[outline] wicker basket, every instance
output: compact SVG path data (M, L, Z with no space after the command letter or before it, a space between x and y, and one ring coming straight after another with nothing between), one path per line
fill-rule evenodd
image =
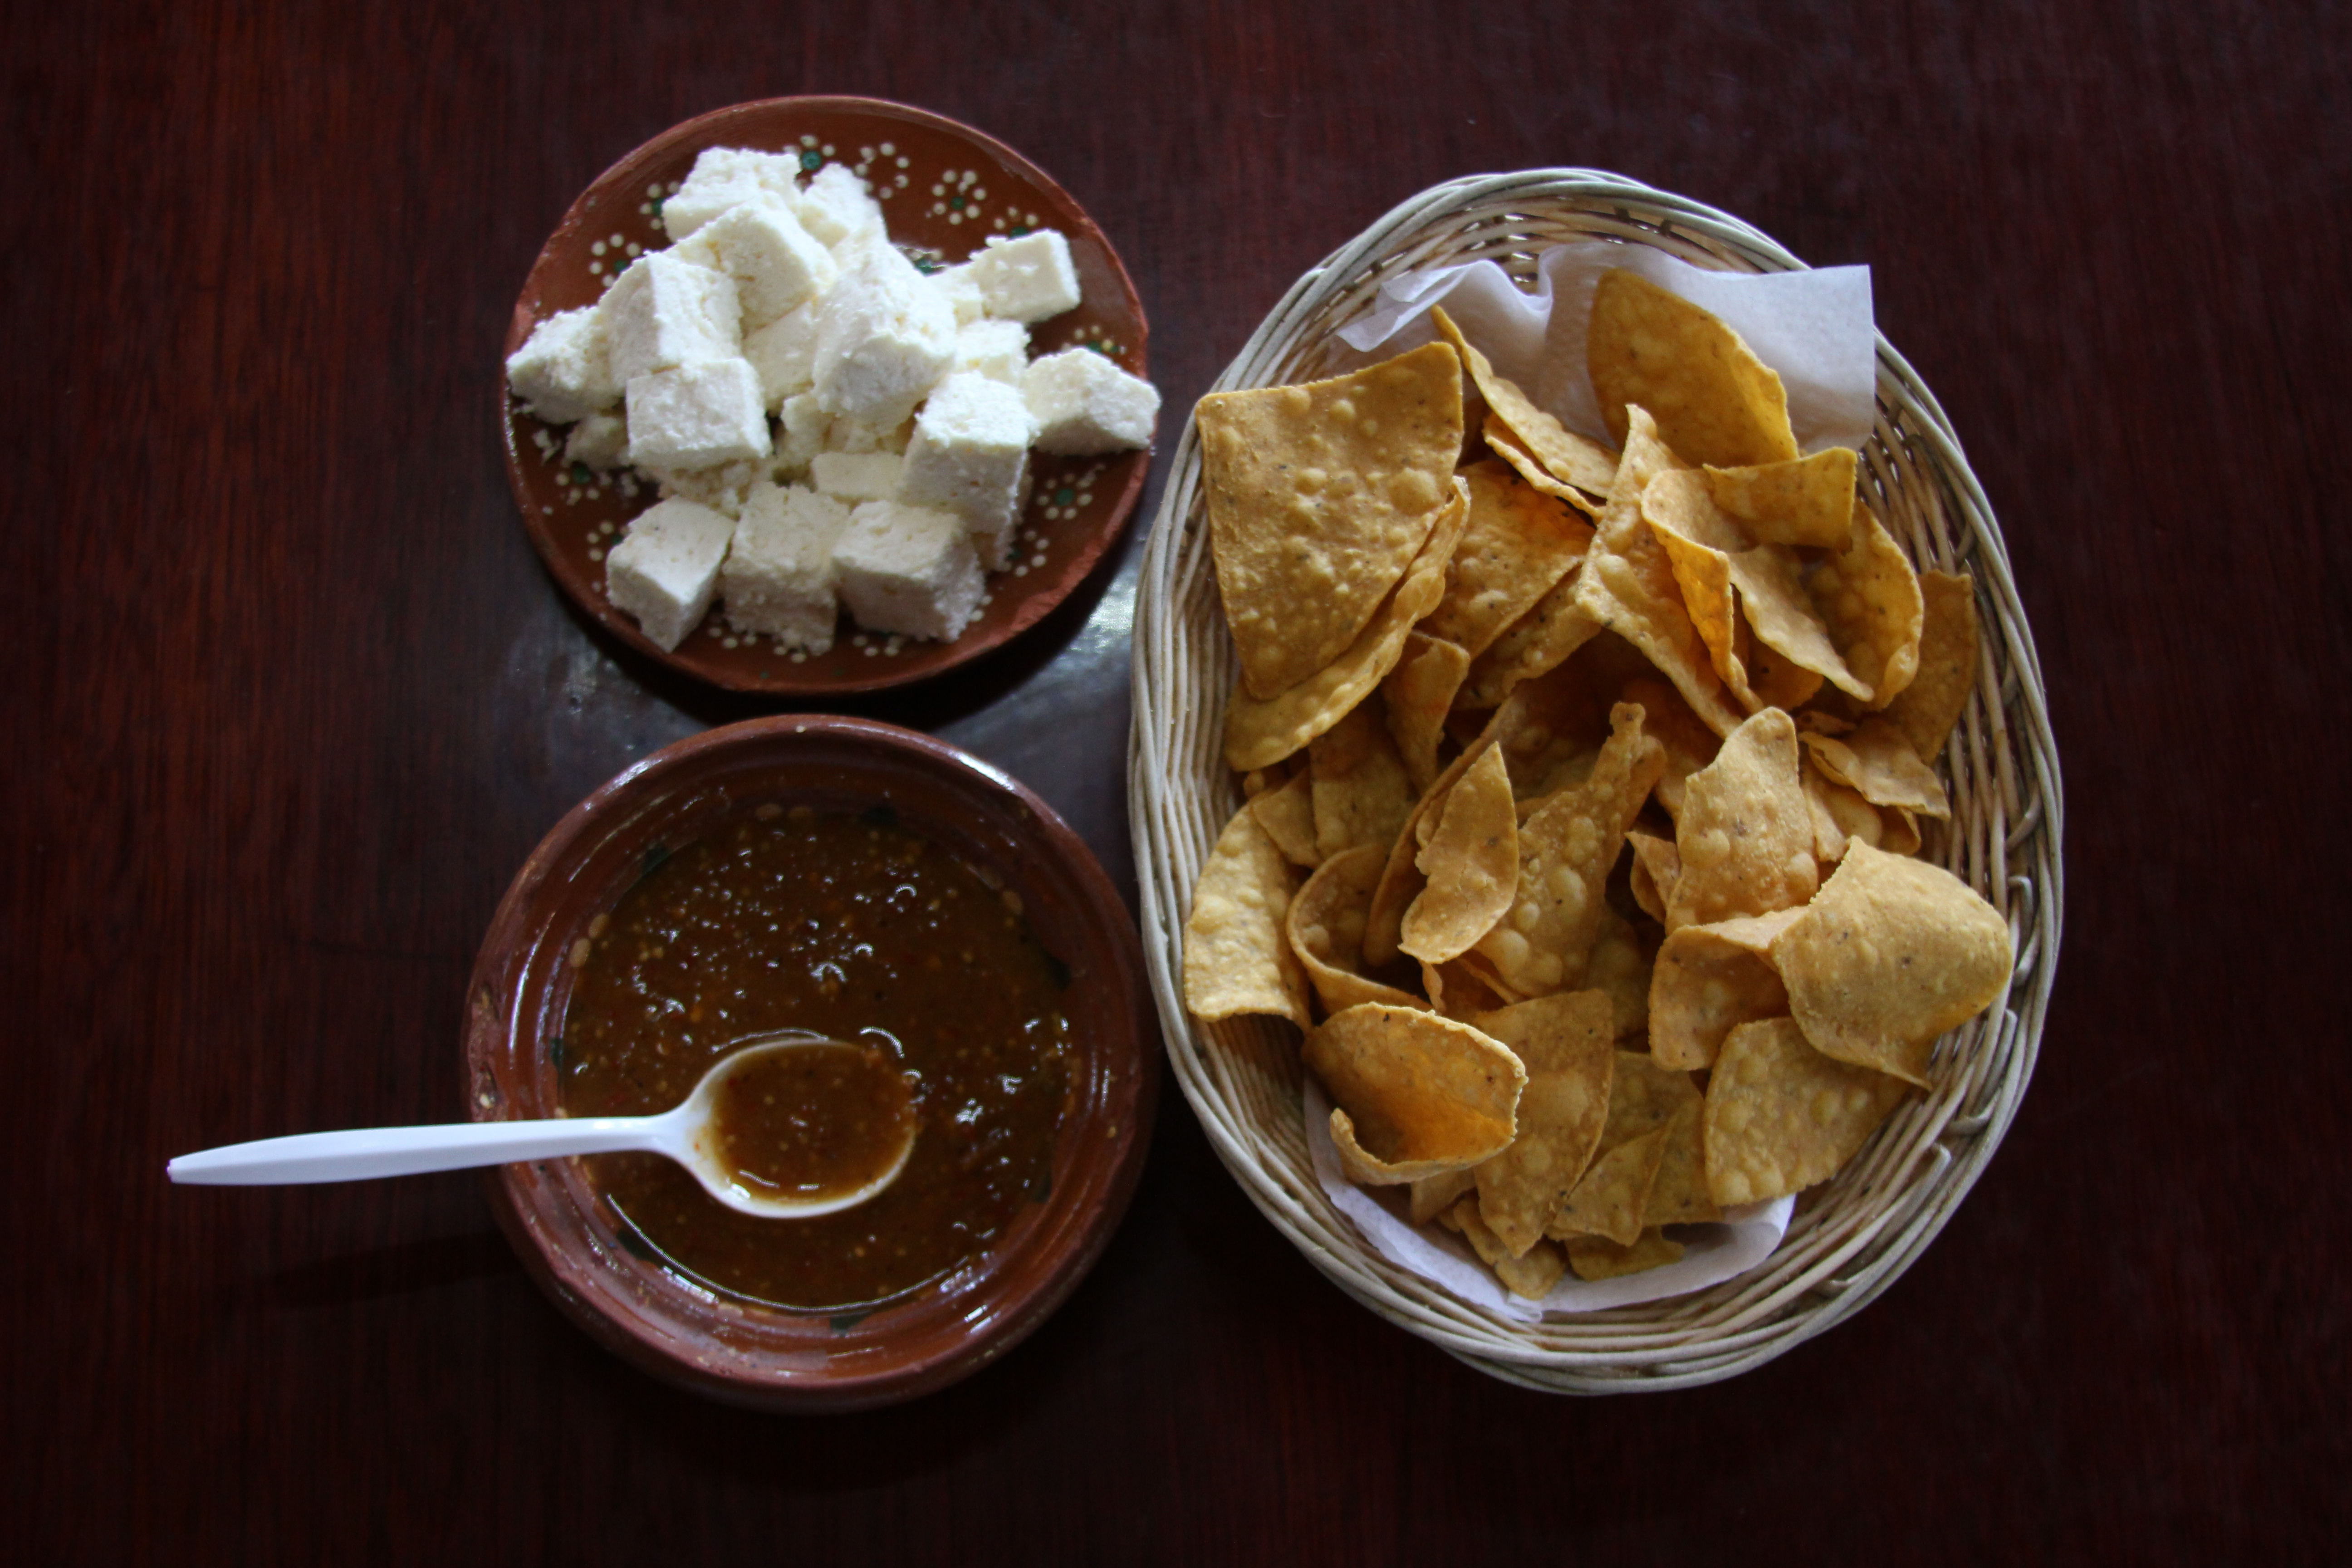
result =
M1877 341L1877 420L1862 473L1889 529L1920 567L1973 571L1985 637L1978 689L1942 763L1955 816L1923 851L1967 880L2010 921L2017 961L2008 994L1937 1047L1934 1093L1909 1100L1836 1178L1804 1195L1780 1248L1754 1271L1697 1294L1531 1325L1470 1304L1376 1254L1327 1198L1313 1175L1303 1124L1297 1031L1281 1021L1249 1017L1205 1026L1190 1018L1181 1000L1181 930L1197 873L1241 795L1221 756L1222 718L1238 665L1222 618L1202 503L1199 436L1189 419L1148 548L1136 612L1129 805L1139 863L1144 944L1174 1072L1221 1157L1264 1214L1339 1285L1383 1317L1498 1378L1544 1390L1590 1394L1693 1386L1735 1375L1822 1331L1883 1291L1937 1233L1978 1177L2010 1124L2032 1074L2054 971L2063 902L2060 777L2038 665L1997 523L1936 400L1882 335ZM1373 307L1383 280L1423 268L1489 258L1530 288L1539 251L1564 240L1602 237L1656 247L1701 267L1749 271L1796 269L1803 264L1756 229L1702 205L1600 171L1556 169L1462 178L1405 202L1297 282L1216 384L1219 390L1291 383L1333 373L1342 351L1333 333Z

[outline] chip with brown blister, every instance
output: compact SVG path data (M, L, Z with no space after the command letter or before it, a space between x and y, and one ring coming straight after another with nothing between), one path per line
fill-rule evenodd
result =
M1336 660L1269 700L1255 700L1245 689L1235 690L1226 713L1224 753L1228 765L1238 771L1267 766L1288 756L1339 721L1379 685L1397 662L1413 624L1436 603L1444 589L1444 568L1466 515L1466 499L1457 482L1452 501L1441 510L1422 551L1356 640Z
M1616 467L1615 456L1598 443L1565 428L1556 417L1535 405L1513 381L1496 373L1485 355L1466 341L1442 307L1433 307L1432 318L1440 331L1459 353L1469 374L1496 419L1499 419L1523 447L1557 479L1596 495L1606 494Z
M1283 927L1296 873L1246 805L1227 824L1199 878L1185 928L1183 986L1187 1008L1206 1022L1243 1014L1265 1014L1286 1017L1304 1027L1309 1021L1305 977L1292 957Z
M1973 578L1969 574L1929 572L1917 574L1923 603L1923 629L1914 680L1885 708L1885 717L1902 730L1918 757L1932 765L1938 757L1974 690L1979 658L1979 633Z
M1593 531L1591 525L1558 500L1528 486L1503 464L1487 460L1464 468L1461 476L1468 487L1469 509L1463 535L1448 564L1446 592L1419 629L1463 647L1474 658L1582 561Z
M1204 492L1217 579L1250 696L1265 700L1306 679L1350 648L1423 548L1447 496L1463 438L1460 361L1450 345L1433 343L1346 376L1310 384L1210 395L1197 407Z
M1738 1024L1786 1014L1789 1005L1787 991L1764 953L1710 925L1685 925L1670 931L1657 952L1649 995L1652 1053L1662 1065L1688 1070L1710 1067L1726 1036Z
M1307 1035L1301 1055L1334 1100L1330 1130L1349 1179L1367 1184L1397 1184L1474 1165L1508 1148L1515 1131L1515 1110L1527 1077L1521 1063L1507 1047L1469 1026L1419 1009L1367 1004L1343 1010Z
M1425 885L1402 918L1400 946L1403 952L1430 963L1442 963L1469 951L1511 905L1519 877L1518 835L1510 783L1500 747L1487 749L1450 790L1430 840L1417 854L1415 863Z
M1736 1205L1802 1191L1840 1171L1907 1091L1901 1080L1832 1058L1813 1048L1794 1019L1779 1018L1741 1025L1727 1037L1710 1077L1706 1100L1704 1136L1709 1193L1717 1205Z
M1457 646L1416 630L1408 635L1401 659L1380 688L1391 738L1395 742L1416 795L1426 791L1440 771L1437 759L1444 737L1445 719L1471 666L1469 653Z
M1685 1249L1681 1242L1665 1237L1654 1228L1643 1232L1632 1246L1622 1246L1603 1236L1575 1237L1564 1244L1569 1264L1580 1279L1589 1283L1648 1271L1680 1260Z
M1294 864L1309 869L1320 864L1323 858L1318 847L1310 777L1303 772L1278 787L1263 790L1250 797L1248 806L1285 857Z
M1367 1002L1415 1007L1427 1005L1420 997L1362 973L1361 943L1372 889L1382 866L1385 851L1375 846L1364 846L1340 852L1323 863L1290 900L1285 925L1289 946L1328 1015Z
M1605 882L1622 847L1625 834L1664 767L1664 752L1642 731L1643 710L1622 703L1612 711L1612 732L1585 782L1548 797L1518 833L1515 896L1497 922L1475 944L1508 984L1532 996L1578 985L1605 916Z
M1376 846L1384 855L1411 810L1417 794L1391 735L1381 703L1375 697L1366 699L1334 726L1308 743L1311 803L1318 861L1360 845Z
M1810 456L1783 462L1736 468L1706 467L1707 486L1717 505L1741 522L1756 542L1836 549L1850 538L1858 456L1852 448L1833 447Z
M1711 313L1625 268L1605 271L1596 286L1587 339L1588 372L1610 434L1622 447L1629 447L1627 405L1650 411L1665 443L1690 463L1738 467L1794 460L1798 456L1782 383L1734 331Z
M1801 738L1826 778L1853 789L1873 806L1898 808L1918 816L1947 819L1951 813L1948 797L1933 769L1923 762L1902 730L1883 717L1872 714L1843 737L1808 731Z
M1475 1026L1510 1047L1527 1068L1528 1079L1517 1107L1517 1135L1508 1149L1475 1168L1481 1216L1512 1255L1523 1255L1539 1239L1593 1157L1605 1124L1614 1056L1612 1004L1604 993L1585 990L1534 999L1474 1018Z
M2013 957L2009 927L2000 913L1952 873L1906 856L1885 853L1856 841L1805 910L1771 945L1770 958L1790 993L1791 1013L1820 1052L1925 1086L1934 1040L1990 1006L2009 983Z
M1763 914L1801 904L1812 895L1818 879L1812 818L1802 786L1795 727L1787 712L1770 708L1751 717L1724 742L1713 762L1686 780L1675 838L1681 870L1668 903L1667 929L1711 923L1735 916Z

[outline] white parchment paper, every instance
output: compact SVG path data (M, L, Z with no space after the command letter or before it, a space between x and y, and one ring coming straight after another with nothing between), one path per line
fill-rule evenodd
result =
M1439 1285L1467 1302L1522 1321L1619 1308L1699 1290L1743 1274L1775 1251L1793 1214L1793 1195L1727 1210L1724 1223L1677 1230L1686 1247L1683 1258L1654 1270L1588 1283L1570 1273L1539 1302L1507 1291L1462 1238L1439 1227L1415 1227L1369 1192L1344 1178L1329 1132L1330 1101L1310 1072L1303 1084L1306 1129L1317 1177L1324 1192L1383 1258Z
M1874 425L1875 342L1868 268L1856 266L1767 274L1709 272L1643 246L1581 240L1554 247L1538 258L1538 291L1526 294L1491 260L1469 263L1391 279L1371 312L1337 335L1367 359L1391 355L1436 338L1427 309L1441 302L1465 337L1537 403L1571 429L1605 441L1608 436L1587 374L1585 339L1593 290L1603 270L1625 268L1712 312L1736 330L1784 382L1798 447L1808 454L1834 445L1859 448Z

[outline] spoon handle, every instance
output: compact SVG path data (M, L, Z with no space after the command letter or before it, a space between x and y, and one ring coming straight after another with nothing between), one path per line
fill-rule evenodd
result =
M478 1167L508 1163L657 1147L656 1118L598 1118L409 1126L296 1135L236 1144L184 1155L168 1162L167 1173L173 1183L199 1184L290 1184L325 1183Z

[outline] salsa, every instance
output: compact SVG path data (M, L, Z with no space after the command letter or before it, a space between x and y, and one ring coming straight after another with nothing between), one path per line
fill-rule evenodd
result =
M574 981L557 1059L566 1115L653 1115L681 1101L712 1063L754 1037L795 1029L856 1045L905 1081L917 1130L906 1168L887 1189L856 1207L816 1217L770 1220L739 1213L713 1200L684 1169L655 1154L599 1155L587 1165L625 1244L704 1288L783 1308L837 1310L896 1299L975 1259L1050 1183L1055 1138L1070 1093L1070 1034L1060 999L1067 971L1038 942L1003 879L899 826L887 806L858 816L767 805L659 861L572 947Z
M712 1098L709 1149L742 1190L756 1198L815 1201L855 1192L887 1173L914 1123L913 1084L891 1055L877 1045L828 1041L758 1053L721 1080Z

